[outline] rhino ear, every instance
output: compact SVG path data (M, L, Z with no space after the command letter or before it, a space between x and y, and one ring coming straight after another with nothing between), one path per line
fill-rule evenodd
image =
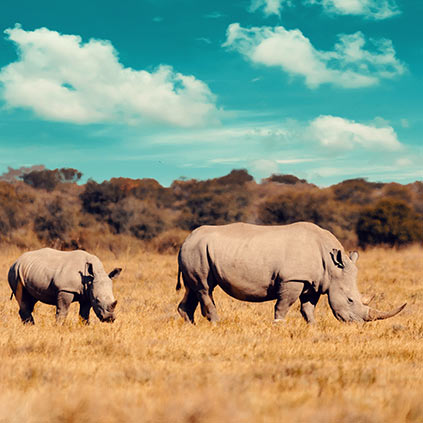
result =
M116 268L110 272L108 276L109 276L110 280L111 279L117 278L120 274L122 270L122 268Z
M352 262L355 263L357 262L359 255L360 254L356 251L351 251L353 252L350 252L349 256Z
M94 272L92 263L89 263L88 261L87 266L87 273L92 276L94 277Z
M345 266L342 259L342 254L341 250L335 249L334 248L330 254L335 265L338 267L343 269Z

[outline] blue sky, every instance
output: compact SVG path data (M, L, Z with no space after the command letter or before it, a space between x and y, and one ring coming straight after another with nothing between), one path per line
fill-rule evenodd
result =
M43 164L50 168L74 167L98 181L120 176L135 178L153 177L166 186L181 176L201 179L220 176L235 168L245 168L259 180L273 173L291 173L322 186L357 177L364 177L372 181L394 181L405 183L423 179L423 58L422 2L407 0L258 0L201 2L192 0L124 0L117 2L90 0L70 2L17 0L3 5L0 20L0 174L8 168Z

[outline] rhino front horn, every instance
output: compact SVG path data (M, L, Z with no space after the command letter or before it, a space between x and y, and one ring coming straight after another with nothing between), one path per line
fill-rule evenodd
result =
M405 307L408 303L404 303L403 305L393 310L387 312L383 312L376 309L370 308L369 309L368 315L366 319L364 320L369 321L380 320L389 318L394 316L401 312Z

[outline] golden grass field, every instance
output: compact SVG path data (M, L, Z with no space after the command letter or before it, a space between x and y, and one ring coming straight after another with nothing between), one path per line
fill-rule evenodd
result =
M213 326L196 311L196 327L185 323L175 311L184 291L176 292L176 256L129 250L120 254L95 250L108 271L119 265L124 269L113 290L118 301L116 322L112 324L100 323L92 312L89 327L78 323L78 304L73 304L64 326L55 326L55 307L37 303L34 314L36 326L23 326L20 322L16 300L9 301L10 291L6 277L9 266L23 251L10 247L3 247L0 262L0 365L0 422L26 423L43 422L284 422L346 423L395 422L423 422L423 249L417 246L399 250L372 249L360 254L358 283L361 293L376 293L373 306L384 310L408 301L407 309L394 318L362 325L339 323L330 312L325 295L321 298L316 311L317 325L307 326L300 315L298 303L293 306L285 323L273 325L273 302L258 304L238 302L216 288L215 299L221 322Z

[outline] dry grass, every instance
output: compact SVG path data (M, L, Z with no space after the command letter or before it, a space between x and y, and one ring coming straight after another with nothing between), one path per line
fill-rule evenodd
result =
M118 302L118 320L112 325L100 323L93 314L91 326L85 327L78 324L76 303L63 327L54 325L54 307L38 304L34 313L36 327L24 327L20 322L15 301L9 301L10 291L5 278L9 266L22 251L12 248L1 250L0 271L4 279L0 289L0 422L281 422L285 421L325 423L423 422L423 299L422 248L413 247L397 251L376 249L361 253L359 283L362 293L376 293L375 305L384 309L408 300L408 306L402 314L389 320L362 325L339 323L329 312L326 296L321 299L316 314L318 323L313 327L306 326L295 304L285 324L272 325L273 303L254 304L238 302L217 290L215 297L221 322L214 327L197 313L197 326L186 325L175 311L183 293L176 293L176 257L128 250L123 254L96 251L108 270L120 264L125 270L114 286Z

